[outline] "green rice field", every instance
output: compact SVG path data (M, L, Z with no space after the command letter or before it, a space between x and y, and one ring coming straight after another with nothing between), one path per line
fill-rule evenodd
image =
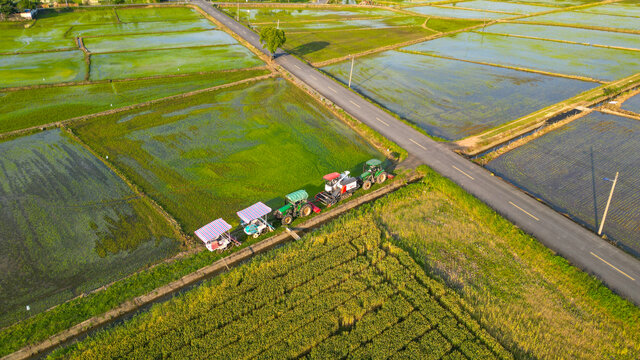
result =
M105 7L103 8L93 8L89 9L85 8L81 9L66 8L58 9L48 9L39 13L37 17L37 21L35 27L49 28L50 27L68 27L73 25L94 24L118 23L114 9L109 7Z
M3 34L0 37L0 53L12 53L49 50L72 49L76 49L77 47L73 39L64 37L67 29L63 27L35 27L25 28L25 23L20 23L2 22L0 25L0 32Z
M640 157L632 155L640 152L640 121L594 112L511 151L490 162L487 166L493 172L544 201L560 212L569 214L573 219L596 231L599 226L612 183L602 179L607 178L613 179L618 170L620 175L606 220L603 233L623 248L636 256L640 256L640 212L637 211L640 205Z
M53 55L49 53L26 54L14 55L4 55L0 56L0 88L13 87L75 81L80 81L84 80L86 72L86 66L82 51L71 51L57 52Z
M628 99L623 103L621 107L624 109L635 112L635 113L640 114L640 95L636 95Z
M311 62L322 62L382 47L424 38L433 35L437 32L446 32L476 25L476 21L450 19L426 19L420 16L407 16L406 14L376 9L363 9L347 7L340 10L279 9L275 8L259 9L239 8L240 20L257 31L263 26L272 26L277 24L286 31L287 39L284 49ZM237 8L223 8L230 16L236 17Z
M85 45L92 53L113 52L125 52L135 50L162 49L169 48L229 45L238 43L235 39L225 32L218 30L208 30L204 31L170 33L162 34L125 35L91 38L85 40Z
M189 97L179 102L169 102L125 113L103 117L74 127L77 134L101 154L105 155L156 200L183 225L188 233L221 216L233 224L238 222L235 212L258 201L262 201L274 208L282 204L284 194L303 188L314 194L320 189L323 174L335 171L360 170L362 162L381 155L321 106L300 90L283 79L273 79Z
M599 80L610 81L629 76L640 71L639 53L635 51L601 48L539 40L519 38L473 32L466 32L425 42L407 47L406 50L451 57L459 59L486 62L571 75L581 76Z
M489 20L507 18L520 15L516 13L509 14L475 10L470 10L460 9L453 7L420 6L408 8L406 10L420 14L425 15L448 18L471 19L481 20L485 19Z
M190 31L215 29L216 25L203 18L192 20L157 21L151 22L139 22L95 25L80 25L72 26L67 32L68 36L95 37L115 35L138 34L143 34L165 32L173 32Z
M584 12L609 15L630 16L640 18L640 3L632 0L630 1L602 5L581 9L578 11Z
M59 130L51 130L0 143L0 252L2 271L0 275L0 326L4 326L103 285L177 252L178 244L168 223L145 201L135 196L125 183L98 159Z
M597 86L597 84L506 69L396 51L391 51L376 55L358 58L353 73L352 88L419 127L434 136L448 140L457 140L518 118ZM322 69L346 84L348 80L351 62L346 61Z
M192 8L182 7L137 7L133 8L120 8L116 9L120 22L128 23L137 22L171 21L178 20L190 20L194 21L202 17L199 12Z
M339 10L313 9L261 8L239 8L239 21L254 24L269 23L278 20L281 22L320 20L337 20L342 21L363 18L377 18L381 17L388 18L400 15L395 12L386 10L351 7L352 8L342 8ZM236 6L222 9L235 18L238 13Z
M244 46L235 43L235 45L161 50L153 50L134 52L111 53L91 55L91 80L136 78L140 77L215 71L238 69L265 65L260 59Z
M557 9L553 7L516 3L482 0L475 0L471 1L456 2L442 5L442 6L451 7L468 8L470 9L496 11L519 14L530 14Z
M640 50L640 34L634 34L593 30L589 29L573 28L569 30L565 27L557 26L503 23L489 26L483 30L488 33L493 33L535 37L553 40L561 40L600 45L630 48ZM476 30L479 34L482 31Z
M522 19L522 21L530 21L535 22L557 24L555 23L592 27L613 28L631 30L640 30L640 20L636 17L618 16L589 12L568 11L562 12L536 16L528 18Z
M56 358L90 359L101 358L246 359L250 358L371 359L421 359L427 354L429 359L512 359L511 354L469 315L458 295L430 277L406 252L388 243L386 238L373 221L337 221L312 235L252 261L148 311L123 324L102 332L52 356Z
M220 85L270 73L266 70L243 70L235 72L222 72L190 75L176 78L160 78L73 86L51 87L14 91L0 92L0 133L32 127L64 120L79 116L117 108L164 97Z

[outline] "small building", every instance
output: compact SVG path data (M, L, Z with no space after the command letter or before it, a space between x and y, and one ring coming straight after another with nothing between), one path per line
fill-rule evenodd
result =
M25 9L24 11L20 13L20 17L31 20L31 19L35 19L37 13L37 9L32 9L34 10L29 9Z

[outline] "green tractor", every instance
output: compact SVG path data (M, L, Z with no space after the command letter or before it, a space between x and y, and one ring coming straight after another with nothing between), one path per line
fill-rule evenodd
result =
M321 209L316 206L307 200L309 196L305 190L299 190L285 196L285 205L274 212L276 218L281 219L281 223L284 225L288 225L296 218L309 216L313 212L319 213Z
M367 161L363 167L363 172L358 179L361 184L361 188L364 190L369 190L373 184L378 183L382 183L386 181L390 176L382 167L382 161L376 159L372 159Z

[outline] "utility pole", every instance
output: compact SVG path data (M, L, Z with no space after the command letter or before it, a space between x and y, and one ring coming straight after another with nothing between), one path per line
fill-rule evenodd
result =
M351 68L349 78L348 86L350 89L351 85L352 76L354 64L354 56L350 55L352 59L351 66Z
M277 29L279 29L279 20L278 18L277 25Z
M616 175L613 181L613 182L609 196L605 209L603 217L598 231L598 232L599 237L602 233L603 228L609 208L612 197L618 178L619 173L617 172L616 171ZM610 179L606 178L604 178L604 180L608 181L612 181Z
M237 14L236 21L239 21L239 0L238 0L237 5Z

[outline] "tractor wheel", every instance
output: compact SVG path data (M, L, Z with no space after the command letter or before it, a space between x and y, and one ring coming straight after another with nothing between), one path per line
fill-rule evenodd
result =
M384 183L387 179L387 173L385 172L381 172L383 173L379 174L376 180L377 183Z
M312 212L312 205L310 204L306 204L304 205L303 205L300 211L302 217L306 217L310 215Z
M283 217L281 222L282 222L283 225L288 225L292 223L293 219L294 218L290 215L287 215Z
M371 181L370 180L366 180L366 182L365 180L362 186L362 189L365 190L365 191L370 189L372 185Z
M256 232L256 234L255 232L252 236L253 238L257 238L261 235L260 234Z

